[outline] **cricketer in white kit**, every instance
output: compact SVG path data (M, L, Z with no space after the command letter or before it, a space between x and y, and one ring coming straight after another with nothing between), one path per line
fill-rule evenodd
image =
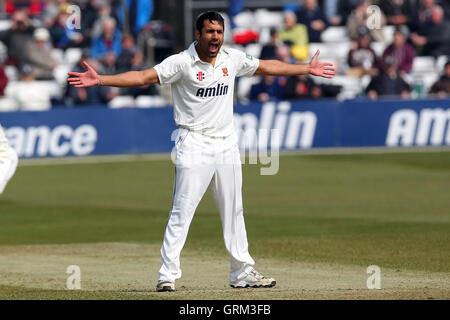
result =
M170 84L173 98L175 123L180 127L175 143L175 162L176 172L174 186L173 202L161 249L162 262L158 277L156 291L175 291L175 281L181 277L180 254L186 240L190 224L198 204L209 186L212 192L221 217L225 246L231 258L230 283L231 287L273 287L276 283L275 279L263 276L253 268L255 262L249 253L242 203L242 176L240 156L233 121L233 98L235 78L241 76L251 76L255 74L286 75L310 74L330 78L335 74L332 64L318 62L318 51L309 64L289 64L275 60L260 60L235 49L222 47L224 31L224 19L216 12L205 12L197 18L195 31L196 41L191 44L187 50L171 56L152 68L141 71L132 71L115 75L98 75L96 71L85 62L87 72L83 73L70 72L68 82L76 87L100 85L127 87L154 84Z
M16 170L18 162L18 158L17 154L13 148L9 144L5 136L2 126L0 124L0 194L2 194L7 184L14 174Z

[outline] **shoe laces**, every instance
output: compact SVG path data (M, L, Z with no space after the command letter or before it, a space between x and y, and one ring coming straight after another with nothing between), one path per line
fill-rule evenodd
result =
M257 279L265 278L259 273L259 272L254 269L253 269L249 272L249 276L250 275L256 278Z

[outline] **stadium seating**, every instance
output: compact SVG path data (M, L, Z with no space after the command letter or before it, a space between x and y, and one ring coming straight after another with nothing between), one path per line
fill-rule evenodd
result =
M259 57L261 52L262 46L260 43L254 43L250 44L245 47L245 51L246 53L258 58Z
M240 77L237 83L237 96L238 100L242 103L248 103L249 101L249 96L252 85L257 83L261 81L261 77Z
M374 50L378 57L381 57L383 55L384 51L386 48L387 47L387 43L385 42L372 42L371 44L371 48Z
M414 58L412 69L412 73L417 74L422 74L431 72L435 72L435 60L433 57L423 56L418 56Z
M54 60L59 64L65 63L64 62L64 54L65 54L63 50L58 48L53 48L51 51L51 55Z
M262 45L269 43L270 41L271 36L270 35L270 28L268 27L264 27L260 29L259 36L259 43Z
M424 93L428 93L431 87L439 78L439 74L435 72L429 72L431 73L427 73L420 75L418 75L416 79L420 79L423 84L423 89Z
M6 65L5 68L5 72L10 82L11 81L17 81L19 78L19 73L16 67L11 65Z
M114 98L108 103L108 107L112 109L125 108L135 107L142 108L154 108L167 106L168 102L162 96L158 96L142 95L135 98L130 95L121 95L123 96L118 96Z
M9 29L11 25L11 20L7 19L0 19L0 31L4 31Z
M334 49L334 44L324 43L310 43L309 46L309 56L311 57L315 54L317 50L320 50L320 58L323 59L328 59L337 58L336 53Z
M65 63L72 65L75 65L80 59L82 55L82 50L79 48L67 48L64 55L64 59Z
M330 26L321 35L322 43L309 43L309 56L312 57L319 48L320 52L320 60L334 63L337 68L337 76L331 81L317 77L313 79L319 83L329 83L343 86L342 92L338 95L338 99L351 99L362 93L371 79L367 76L360 79L346 77L345 73L348 68L347 57L351 44L346 26ZM232 44L232 32L225 32L225 43L259 58L263 44L270 42L270 28L282 29L284 12L265 9L257 9L255 10L245 10L234 17L234 21L237 27L234 31L245 30L255 30L259 35L258 42L245 45ZM43 86L50 84L49 92L52 96L61 97L67 84L67 74L82 57L82 48L69 48L65 50L59 49L52 49L52 57L58 64L53 73L55 81L35 81L36 86ZM407 77L407 82L413 86L417 84L422 84L426 93L439 77L448 58L447 56L441 56L437 58L417 56L414 60L412 72ZM111 108L118 108L135 106L140 108L157 107L170 104L170 89L158 87L159 96L140 96L136 98L129 96L120 96L115 98L107 105ZM6 92L6 97L0 101L0 110L16 110L21 108L10 95L17 88L19 81L19 73L16 67L7 65L5 71L9 80ZM237 83L236 94L239 102L248 102L251 86L261 80L257 77L251 78L240 78ZM382 28L384 42L372 42L371 46L380 58L386 47L392 42L395 26L387 25ZM0 19L0 31L8 29L12 23L9 19ZM225 29L231 31L230 19L227 12L221 12L225 20ZM6 56L6 47L0 43L0 57Z
M349 38L348 33L346 27L342 26L331 26L326 29L321 35L321 40L324 42L332 43L347 42L349 41Z
M258 28L258 27L255 23L255 18L254 13L248 10L245 10L238 14L234 17L234 22L236 26L236 28L248 29L253 28Z
M123 108L134 107L136 106L135 99L134 100L133 96L125 95L121 95L123 96L118 96L109 101L108 106L109 108L114 109Z
M270 11L266 9L257 9L254 13L254 21L253 25L257 25L258 29L265 28L269 27L267 28L273 27L277 28L282 25L283 25L283 14L282 12L274 11Z
M34 81L30 83L26 83L22 81L10 81L5 90L5 94L7 98L15 100L18 104L17 109L24 111L45 111L51 108L50 98L61 98L62 92L60 85L55 81Z
M342 86L342 88L341 92L338 97L338 99L342 100L355 98L362 90L361 81L359 78L354 77L350 77L337 75L332 80L331 78L330 83L334 85L338 85Z
M1 98L0 99L0 112L5 112L18 111L19 109L19 105L16 100L8 97L3 97Z
M61 88L63 88L67 85L68 71L69 73L72 69L72 65L64 64L59 64L53 71L53 75L57 83L59 84Z
M136 97L135 101L136 107L143 108L150 108L168 106L167 102L163 97L159 96L152 96L142 95L137 97Z
M439 56L436 60L436 64L435 68L438 73L442 72L444 68L444 65L449 61L447 56L443 55L444 56Z
M384 43L392 43L394 38L395 26L391 25L386 25L384 26L383 26L382 30L384 38Z

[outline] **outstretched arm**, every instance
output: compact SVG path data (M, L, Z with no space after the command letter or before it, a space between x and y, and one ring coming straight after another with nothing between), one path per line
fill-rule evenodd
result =
M308 64L291 64L287 63L277 60L260 60L258 68L255 73L257 75L292 76L306 74L310 74L326 78L332 78L335 74L335 69L332 63L324 62L319 62L318 57L320 52L318 49L316 53Z
M155 84L160 82L159 81L156 70L152 68L141 71L132 71L114 75L99 75L90 65L85 62L81 63L87 71L83 73L71 72L67 73L72 77L68 78L68 82L76 88L96 86L96 85L120 87L132 87Z

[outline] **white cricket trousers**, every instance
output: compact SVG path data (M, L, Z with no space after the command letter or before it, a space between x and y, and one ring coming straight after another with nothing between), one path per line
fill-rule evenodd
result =
M17 154L14 149L13 149L7 145L0 144L0 194L2 194L8 182L12 177L15 173L18 162L18 158Z
M248 251L247 237L243 213L242 196L242 178L241 163L236 134L223 138L214 138L181 128L175 141L175 148L172 157L175 162L176 172L174 186L173 204L165 231L163 244L161 248L162 265L159 271L158 280L174 281L181 277L180 254L186 240L190 224L196 209L206 190L210 187L221 218L225 246L231 258L230 281L234 281L246 267L254 265L254 261Z

